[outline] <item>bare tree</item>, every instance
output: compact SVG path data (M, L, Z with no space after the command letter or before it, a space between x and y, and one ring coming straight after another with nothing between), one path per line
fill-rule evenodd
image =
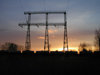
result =
M23 46L19 45L18 44L18 49L17 50L22 51L26 50L25 49Z
M18 45L14 43L7 42L5 43L2 45L1 46L2 51L3 50L14 51L21 50L19 51L24 50L24 47L20 45Z
M90 44L86 43L80 43L79 47L79 51L90 51L92 48Z
M9 51L14 51L12 50L17 51L18 47L18 45L13 43L10 43L9 47L8 48Z
M10 45L10 42L5 42L4 44L0 46L1 48L1 50L8 50Z
M95 38L94 45L97 51L98 49L100 52L100 28L97 30L96 28L95 33Z

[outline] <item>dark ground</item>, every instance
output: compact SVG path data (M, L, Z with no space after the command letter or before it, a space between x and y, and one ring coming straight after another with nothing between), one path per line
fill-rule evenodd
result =
M26 55L28 56L24 55L1 55L0 58L0 75L21 75L19 74L24 75L77 75L75 74L82 75L86 75L84 74L93 75L99 75L100 73L100 58L94 57L76 56L69 56L71 57L67 56L36 56Z

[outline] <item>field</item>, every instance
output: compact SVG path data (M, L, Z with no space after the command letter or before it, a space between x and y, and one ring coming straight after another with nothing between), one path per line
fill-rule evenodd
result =
M93 75L99 74L98 75L100 74L100 58L95 57L77 56L42 56L26 55L1 55L0 58L0 71L1 75L20 75L18 74L27 75L70 75L77 74L82 75L86 74L90 75L94 74Z

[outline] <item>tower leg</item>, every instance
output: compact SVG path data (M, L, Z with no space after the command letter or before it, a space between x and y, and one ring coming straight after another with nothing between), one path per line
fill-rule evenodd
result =
M49 48L49 41L48 28L48 13L46 13L46 27L45 34L44 47L44 51L47 51L45 50L50 51Z
M25 50L30 50L31 48L30 35L30 26L31 14L29 14L28 19L28 23L27 21L28 25L27 30L26 41L25 46Z
M64 13L64 23L65 21L64 30L64 40L63 49L65 53L65 49L67 49L68 52L68 39L67 32L67 28L66 17L66 13Z

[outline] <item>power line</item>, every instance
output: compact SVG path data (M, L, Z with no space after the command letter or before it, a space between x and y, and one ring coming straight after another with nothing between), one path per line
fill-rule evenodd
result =
M25 11L24 8L23 3L22 5L22 0L20 0L20 2L23 12ZM25 14L25 16L26 21L27 19Z
M44 9L46 13L46 1L44 0Z
M69 4L69 0L67 0L67 7L66 16L67 16L68 16L68 12ZM67 17L66 18L67 21Z

